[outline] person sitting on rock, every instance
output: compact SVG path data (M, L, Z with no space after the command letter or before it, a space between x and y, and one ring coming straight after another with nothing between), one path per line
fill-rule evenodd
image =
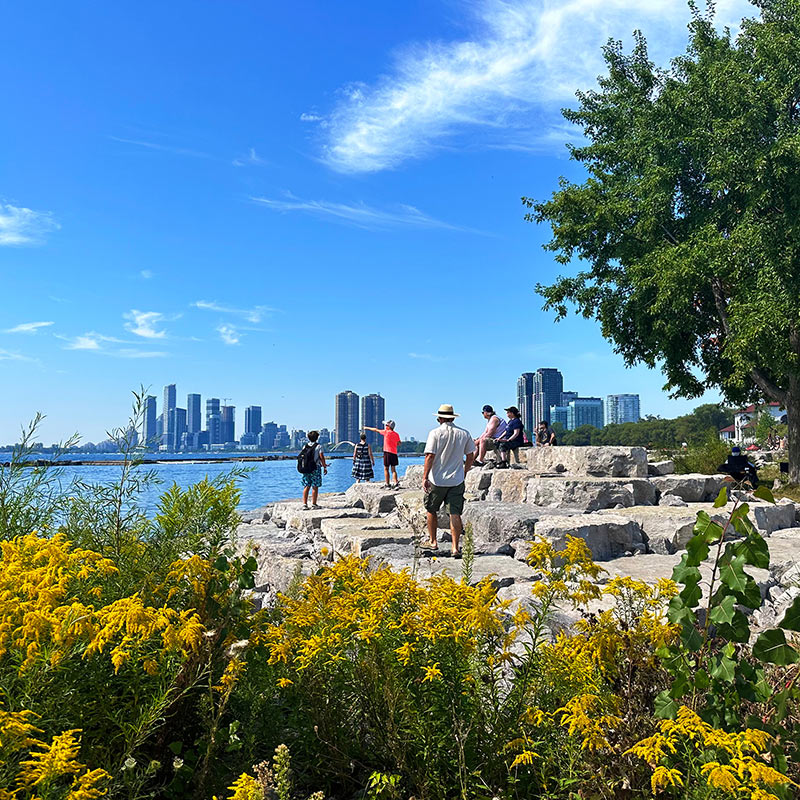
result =
M746 455L742 455L740 447L734 446L725 462L718 467L718 472L728 474L737 482L746 482L750 484L754 490L759 484L759 480L756 468L748 459Z
M395 420L385 420L383 430L376 428L365 426L365 430L376 432L384 438L383 449L383 455L385 478L384 488L390 488L399 489L400 485L397 472L398 460L398 446L401 440L399 435L395 431ZM394 483L390 486L390 468L391 470Z
M360 437L360 443L354 448L353 457L353 462L352 475L359 484L362 480L368 482L374 477L374 456L371 447L366 440L366 434L362 433Z
M508 468L509 464L509 454L511 450L517 450L524 442L524 427L520 415L519 408L512 406L505 409L509 420L505 432L496 441L496 445L500 459L497 465L498 468Z
M486 451L492 451L496 449L496 440L506 431L507 423L499 418L494 411L492 405L483 405L482 412L483 417L488 421L485 429L481 436L474 440L476 448L476 458L474 462L475 466L481 467L485 465Z
M535 442L536 446L557 446L557 441L555 432L551 429L547 420L541 420L538 424L535 436Z

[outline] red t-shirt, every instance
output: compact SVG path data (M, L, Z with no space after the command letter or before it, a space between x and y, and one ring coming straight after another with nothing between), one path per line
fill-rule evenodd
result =
M384 437L384 446L383 448L385 452L397 454L397 446L401 440L399 434L392 430L384 430L379 433Z

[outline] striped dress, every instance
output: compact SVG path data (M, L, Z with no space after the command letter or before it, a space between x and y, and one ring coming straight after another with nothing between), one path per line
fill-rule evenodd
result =
M356 445L354 453L354 460L352 472L352 476L358 480L369 480L374 477L374 473L369 453L369 445L365 443L360 443Z

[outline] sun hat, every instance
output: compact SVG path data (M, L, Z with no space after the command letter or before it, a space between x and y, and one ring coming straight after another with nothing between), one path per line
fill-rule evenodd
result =
M495 414L494 410L492 406L488 404L487 404L482 407L482 412L484 413Z
M519 409L515 406L510 406L510 407L503 409L507 412L511 412L515 414L515 415L519 415L520 413Z
M449 404L442 404L434 416L444 418L454 419L456 417L460 415L454 413L453 406Z
M391 420L385 420L383 424L384 424L384 426L389 428L392 430L396 429L395 428L395 421L390 419Z

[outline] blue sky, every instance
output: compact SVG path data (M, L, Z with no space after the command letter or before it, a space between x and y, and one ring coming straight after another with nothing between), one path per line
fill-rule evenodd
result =
M548 197L560 176L581 177L564 155L570 132L557 111L600 72L600 45L612 34L629 43L633 28L642 27L659 61L683 47L688 12L682 0L521 0L266 3L262 0L118 3L33 1L4 5L0 30L4 123L0 130L0 366L0 442L10 441L35 410L48 414L41 436L47 443L77 430L92 441L126 418L132 388L176 382L181 403L189 392L232 399L240 428L245 405L262 404L265 417L297 428L332 426L334 393L381 391L402 435L423 436L439 403L453 402L467 427L478 427L480 405L513 403L518 373L549 365L562 369L567 387L588 395L639 391L643 412L675 416L696 403L666 398L660 373L626 368L590 322L574 318L555 325L532 288L561 272L541 246L548 232L524 222L520 196ZM718 2L719 22L733 24L752 9L742 0Z

